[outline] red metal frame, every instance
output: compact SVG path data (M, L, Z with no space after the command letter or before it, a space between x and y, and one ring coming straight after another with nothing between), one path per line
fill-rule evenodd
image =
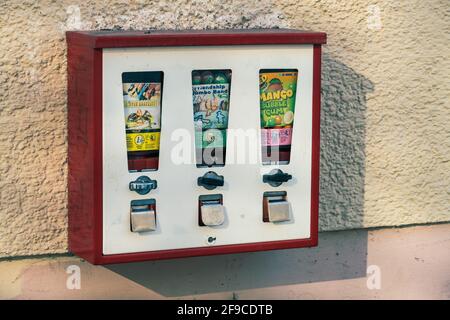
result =
M222 30L171 32L167 31L135 31L125 32L115 31L67 32L68 54L68 159L69 163L68 192L69 232L69 250L79 256L94 264L122 263L126 262L245 252L316 246L318 242L319 162L320 154L320 98L321 66L321 45L326 43L326 33L279 29L262 29L260 30ZM261 44L313 44L313 92L311 202L311 221L310 238L217 246L109 255L103 255L102 184L102 48L164 46L243 45L259 45Z

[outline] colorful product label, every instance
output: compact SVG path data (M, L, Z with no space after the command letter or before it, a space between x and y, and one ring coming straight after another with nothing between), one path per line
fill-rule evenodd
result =
M228 124L229 103L231 78L231 71L227 70L207 70L203 71L194 71L192 78L193 108L194 119L196 148L224 148L226 145L226 131Z
M205 131L201 131L199 130L195 132L195 135L196 147L199 148L201 142L201 148L222 148L227 145L226 144L226 130L224 129L210 129Z
M194 117L195 124L203 129L226 129L228 124L229 96L229 83L224 84L192 85L193 95Z
M294 119L297 80L298 72L296 71L285 71L281 70L275 72L269 71L260 73L260 96L261 128L292 128Z
M291 145L292 137L292 128L283 128L277 129L273 128L275 129L261 129L261 143L263 147L270 146L286 146Z
M161 83L123 83L123 93L127 147L127 151L142 151L159 150L160 123L161 105Z
M127 149L129 151L142 151L155 150L159 150L160 132L144 132L142 133L127 133L126 137Z

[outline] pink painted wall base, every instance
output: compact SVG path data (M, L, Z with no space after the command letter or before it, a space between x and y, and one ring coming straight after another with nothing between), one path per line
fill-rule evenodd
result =
M0 299L212 299L450 299L450 223L397 229L355 230L320 233L318 248L296 249L180 259L104 266L95 266L71 256L7 260L0 261Z

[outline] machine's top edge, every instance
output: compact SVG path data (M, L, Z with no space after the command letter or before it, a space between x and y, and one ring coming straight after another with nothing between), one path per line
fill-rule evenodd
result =
M69 44L98 48L135 47L160 46L190 46L213 45L248 45L281 44L326 44L326 33L289 29L234 29L212 30L142 30L138 31L132 30L111 30L81 31L67 31L66 36Z

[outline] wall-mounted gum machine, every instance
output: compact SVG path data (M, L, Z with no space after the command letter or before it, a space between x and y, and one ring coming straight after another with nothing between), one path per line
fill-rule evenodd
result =
M69 250L94 264L112 263L313 246L318 244L318 217L321 45L327 41L324 33L277 29L264 30L180 31L109 31L67 32L68 57L69 203Z

